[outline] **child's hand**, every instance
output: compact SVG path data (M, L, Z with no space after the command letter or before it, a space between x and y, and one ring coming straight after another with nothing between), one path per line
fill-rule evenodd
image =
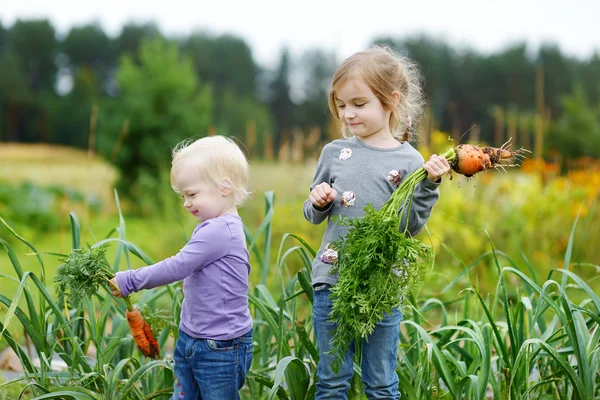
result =
M310 192L309 199L314 206L321 209L326 207L330 203L334 201L337 195L337 191L331 187L328 183L324 182L314 187L315 188Z
M450 170L450 166L448 162L444 157L433 154L428 161L423 164L423 168L427 171L427 179L433 182L437 182L443 175L447 174Z
M123 297L118 285L116 278L114 278L109 281L109 287L111 290L111 294L116 297L118 298L122 298Z

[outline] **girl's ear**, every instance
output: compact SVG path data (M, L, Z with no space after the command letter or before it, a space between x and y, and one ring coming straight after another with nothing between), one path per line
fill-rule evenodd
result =
M399 91L393 91L391 94L392 98L394 102L394 105L397 106L399 104L401 96L400 95Z
M225 178L221 178L221 181L219 186L219 190L222 196L225 197L231 194L233 190L233 185L232 181L228 178L224 177Z

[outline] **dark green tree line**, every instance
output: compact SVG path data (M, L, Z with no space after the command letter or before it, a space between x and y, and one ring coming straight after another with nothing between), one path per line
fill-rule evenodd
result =
M330 121L327 105L327 94L332 74L344 55L321 49L310 49L302 54L293 54L284 48L275 67L271 69L258 65L245 38L227 34L217 35L200 31L181 38L165 38L153 23L124 25L116 37L110 37L97 23L75 26L60 36L48 20L18 20L11 26L0 25L0 141L57 143L85 148L92 147L108 159L118 163L125 158L131 159L122 165L133 177L150 176L156 171L139 157L147 157L147 148L160 144L171 146L186 136L201 136L210 132L235 135L247 146L251 157L264 157L266 143L273 143L275 152L297 127L307 133L318 127L324 142ZM373 43L386 44L414 58L420 65L423 72L432 125L458 138L474 126L478 127L477 140L489 143L505 138L502 134L518 123L520 135L533 135L537 114L547 123L546 154L559 152L568 159L580 156L600 157L600 149L570 143L573 135L585 143L593 143L600 124L597 111L600 100L600 52L586 59L570 58L550 43L534 51L523 44L515 44L493 54L483 54L422 36L404 38L384 37L374 38ZM151 155L151 162L159 163L163 156ZM135 146L143 149L137 156Z

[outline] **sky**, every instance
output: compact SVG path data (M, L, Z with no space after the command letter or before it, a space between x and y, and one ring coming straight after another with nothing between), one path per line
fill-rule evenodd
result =
M493 53L518 42L526 42L534 52L540 44L548 42L557 44L563 53L581 58L587 58L595 52L600 53L600 28L597 23L600 12L600 0L359 0L303 0L299 1L273 0L232 0L194 1L170 0L166 1L146 0L0 0L0 21L6 29L18 19L47 18L52 22L60 35L66 34L71 27L92 22L99 23L110 36L118 35L122 25L128 22L155 22L163 34L174 37L187 35L195 31L205 31L216 35L228 33L242 37L250 45L256 62L267 68L275 67L283 46L287 46L293 56L300 55L307 50L317 48L335 52L336 56L342 59L368 46L373 38L385 35L400 39L409 35L422 34L444 40L458 49L469 48L484 53Z

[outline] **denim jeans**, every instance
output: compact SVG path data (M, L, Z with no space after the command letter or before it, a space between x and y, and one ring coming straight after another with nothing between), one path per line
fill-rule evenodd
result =
M174 362L175 382L172 400L184 399L189 400L226 400L240 399L238 391L244 385L246 375L250 368L252 362L253 346L252 330L240 337L224 341L208 339L199 339L191 337L180 330L174 353Z
M362 339L362 379L365 386L365 393L368 399L399 399L398 380L396 369L398 361L397 350L399 342L400 326L403 316L399 310L395 309L391 314L387 314L376 326L368 341ZM330 286L326 284L325 288L314 292L313 319L320 357L317 369L316 400L323 399L346 399L353 374L353 358L355 351L354 341L350 344L346 357L337 374L331 370L331 363L334 357L328 353L331 349L331 339L335 324L330 321L332 303L329 298Z

